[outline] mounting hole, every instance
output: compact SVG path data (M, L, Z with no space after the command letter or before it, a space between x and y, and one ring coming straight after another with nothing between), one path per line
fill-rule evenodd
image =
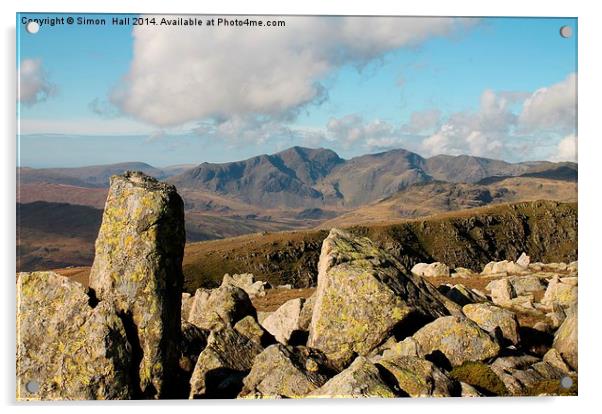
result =
M37 22L33 21L31 21L26 24L26 31L31 34L35 34L40 30L40 26Z
M565 26L567 25L560 27L560 33L561 37L566 38L570 38L572 35L572 30L571 26Z
M566 376L562 378L560 382L561 387L568 389L573 385L573 381L570 377Z
M25 387L28 392L34 394L40 391L40 384L36 381L35 380L31 380L26 383Z

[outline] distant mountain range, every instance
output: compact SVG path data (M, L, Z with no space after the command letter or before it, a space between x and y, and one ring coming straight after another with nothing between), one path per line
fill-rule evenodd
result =
M145 163L135 162L73 168L19 168L17 194L19 239L17 243L21 268L29 270L67 264L82 265L90 260L111 176L129 170L137 170L176 185L185 202L187 236L189 241L209 240L253 233L387 222L500 203L538 200L577 201L577 163L532 162L516 163L470 156L453 156L441 155L429 158L401 149L356 157L348 160L342 159L333 150L293 147L277 154L256 156L245 160L220 164L208 163L157 168Z

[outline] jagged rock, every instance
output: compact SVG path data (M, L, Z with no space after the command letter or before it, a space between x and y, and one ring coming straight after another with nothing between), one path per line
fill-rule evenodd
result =
M397 260L384 251L378 248L367 238L356 237L344 231L333 229L324 241L320 258L318 281L308 343L310 347L322 350L335 365L344 366L352 359L355 354L366 355L392 334L393 330L414 330L427 321L453 312L460 314L459 307L439 293L432 285L421 278L410 274Z
M537 276L529 275L523 275L521 276L514 276L508 277L508 280L512 286L513 290L515 296L520 296L536 292L543 291L545 287Z
M315 300L315 293L308 298L304 301L301 312L299 316L299 329L303 331L309 331L309 329L311 322Z
M418 357L419 354L418 349L418 344L412 337L408 337L403 340L395 343L383 352L382 358L393 358L401 356L409 356Z
M189 293L185 292L182 295L181 316L182 319L187 321L188 319L191 307L194 300L193 296Z
M543 361L551 365L567 374L571 372L570 368L563 359L559 352L556 349L552 348L543 356Z
M515 356L497 358L490 366L491 370L497 375L504 384L508 391L513 395L520 395L524 393L526 387L518 379L514 377L514 373L528 368L535 363L539 362L539 359L535 357L527 355Z
M302 298L296 298L286 302L264 320L262 326L271 334L275 337L277 341L285 345L289 342L294 332L298 332L300 329L300 323L299 323L302 307L305 300Z
M574 308L568 311L567 317L557 331L554 337L553 347L559 352L563 359L573 370L577 371L578 367L578 345L577 322L577 310L575 306Z
M139 368L140 389L143 396L159 398L174 395L168 388L177 374L179 356L177 350L180 338L181 298L183 280L182 265L185 239L183 202L173 186L158 181L139 172L127 172L123 175L112 177L101 226L96 243L96 252L90 275L90 286L101 300L112 303L137 335L133 348L139 348L142 355Z
M414 275L418 276L427 277L450 277L450 269L446 264L438 262L434 262L429 264L425 263L419 263L414 266L411 271Z
M248 315L255 317L256 312L246 292L238 287L226 284L212 290L200 289L196 290L188 321L205 329L216 330L226 326L231 327L237 322Z
M552 327L548 324L540 321L541 322L538 322L533 325L533 329L544 333L548 333L552 331Z
M273 313L274 312L258 311L257 312L257 321L261 324L267 317Z
M519 267L520 266L527 269L530 263L530 257L525 254L527 253L523 252L517 260L516 263Z
M447 397L455 395L458 385L455 381L447 377L442 371L429 361L417 357L407 356L400 356L391 358L384 358L379 361L379 365L394 377L402 394L412 397Z
M451 277L459 277L466 278L475 276L475 273L470 269L462 267L456 267L451 275Z
M477 389L470 385L466 383L462 382L460 382L461 389L460 392L460 396L463 397L482 397L483 395Z
M469 319L455 316L441 317L423 327L414 334L413 339L417 342L419 356L423 357L432 354L437 351L442 354L449 362L453 366L461 365L464 361L482 361L497 356L500 350L499 345L493 341L491 337L474 322Z
M254 275L250 273L246 273L244 274L235 274L231 276L229 274L225 274L223 278L222 285L228 284L242 289L248 294L250 298L256 297L260 297L265 296L266 293L265 290L267 283L262 281L255 281Z
M289 347L279 344L268 347L256 357L250 372L244 379L244 387L239 396L245 398L277 398L281 397L292 398L303 397L324 384L327 380L327 376L323 373L325 360L324 356L311 349L303 347Z
M202 329L184 320L182 322L182 332L180 346L180 350L181 354L179 364L181 369L189 375L193 372L197 360L199 355L206 346L208 337L210 333L209 331Z
M515 295L511 284L507 278L501 278L503 279L494 280L489 283L485 288L491 292L491 298L494 304L503 306L508 304Z
M567 269L569 272L576 273L578 272L578 261L572 261L567 267Z
M500 274L506 273L509 274L519 274L525 271L526 269L512 261L504 260L496 262L494 261L488 263L484 268L481 274L483 275Z
M199 356L190 381L190 398L235 398L243 386L243 379L251 369L255 358L263 351L262 346L227 326L219 330L211 332L206 347Z
M266 346L275 340L256 320L253 316L249 315L238 321L234 326L234 330L253 341L264 346Z
M538 362L524 370L518 370L512 373L512 377L520 383L521 387L518 393L522 393L527 389L534 386L538 383L548 380L561 379L565 374L564 372L557 368L546 362Z
M566 313L563 307L556 303L552 303L552 312L546 314L546 317L550 320L551 326L555 329L559 328L566 318Z
M310 394L311 397L322 398L357 398L368 397L391 398L396 397L395 394L383 380L380 376L378 368L363 357L359 355L350 366L329 380L321 387Z
M515 314L508 310L486 303L480 303L476 304L469 304L463 307L464 314L470 319L475 322L483 329L489 332L493 332L496 328L500 329L504 339L515 345L519 344L519 325Z
M555 276L549 283L543 298L541 302L542 304L550 307L554 304L558 304L562 307L567 308L577 303L577 297L578 289L575 283L572 281L577 279L575 278L565 278L561 279ZM569 279L567 284L564 279Z
M478 294L471 290L467 289L464 285L460 284L456 284L448 290L445 294L449 299L461 306L463 306L471 303L486 302L487 298L484 296Z
M134 387L132 383L132 356L123 323L109 303L102 302L93 307L94 301L81 284L52 272L19 273L17 280L17 332L16 357L17 399L66 400L109 399L128 399L134 397ZM39 384L39 390L34 393L28 391L27 385L30 381Z

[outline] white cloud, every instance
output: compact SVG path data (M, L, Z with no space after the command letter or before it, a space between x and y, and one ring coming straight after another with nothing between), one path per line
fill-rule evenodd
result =
M424 133L426 132L431 133L440 126L442 112L438 109L425 109L427 110L417 111L412 113L408 123L401 128L407 132L414 133Z
M323 100L327 94L320 81L338 67L344 64L362 65L395 49L406 46L414 46L433 36L447 36L457 29L474 23L476 19L371 17L285 17L286 28L214 27L176 27L162 28L141 25L134 28L134 55L129 72L112 95L112 100L126 113L146 122L163 127L203 119L223 120L235 116L247 116L262 115L276 118L291 117L303 106Z
M551 86L538 89L529 97L525 100L522 112L519 119L519 129L527 133L534 132L548 131L563 132L574 132L576 120L577 102L576 103L577 87L577 78L575 73L571 73L562 81Z
M568 161L577 162L577 153L578 139L576 135L570 134L562 139L558 144L556 150L556 154L552 158L553 161Z
M25 59L20 62L17 76L18 82L18 99L22 104L31 105L44 101L50 96L55 93L55 87L48 81L47 76L42 66L42 61L39 59Z

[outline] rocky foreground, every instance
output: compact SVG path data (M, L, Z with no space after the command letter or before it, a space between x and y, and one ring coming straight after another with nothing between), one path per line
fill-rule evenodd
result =
M257 312L250 298L264 295L271 287L249 275L225 275L221 287L197 290L194 295L182 293L182 259L184 244L183 203L174 188L136 172L112 178L88 288L54 272L19 273L17 279L17 399L263 398L384 397L546 395L575 394L577 374L577 263L533 264L525 254L516 261L490 262L479 275L462 268L450 269L443 263L419 264L410 269L368 239L333 228L321 247L317 288L311 297L288 300L273 312ZM487 280L486 292L466 287L475 278ZM458 283L436 285L430 281L453 277Z

